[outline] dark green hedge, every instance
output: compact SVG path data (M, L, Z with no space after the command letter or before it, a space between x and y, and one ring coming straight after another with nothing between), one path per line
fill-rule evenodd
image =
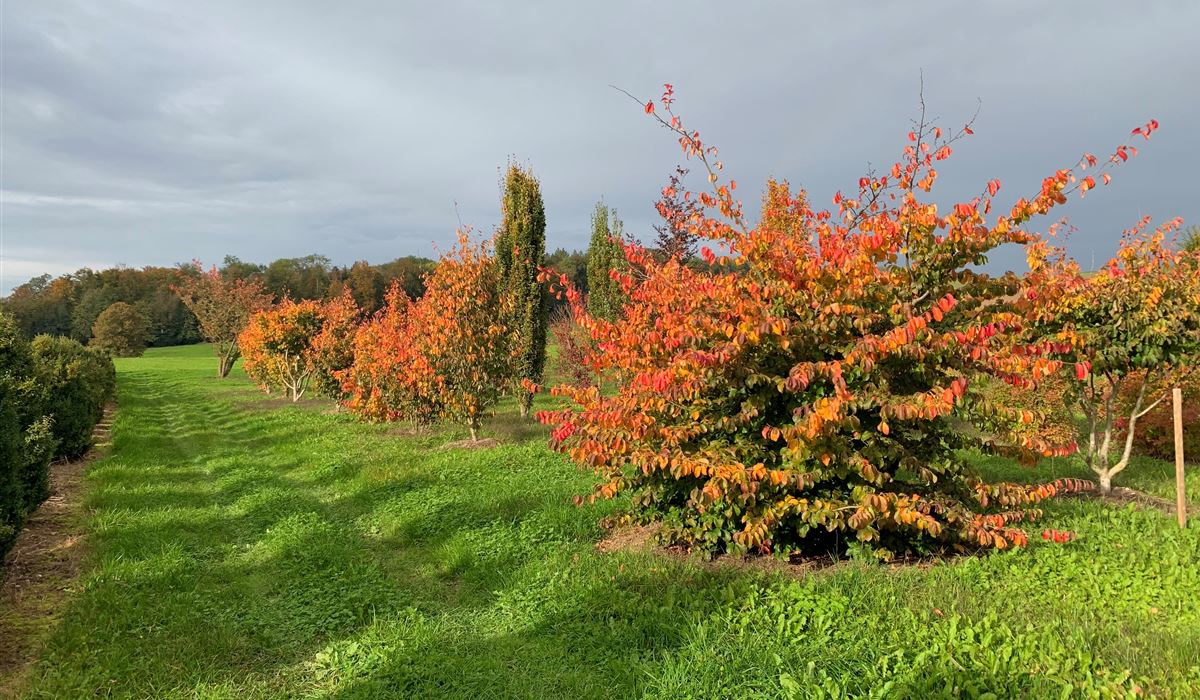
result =
M73 340L44 336L25 342L13 317L0 313L0 558L8 551L26 518L49 494L49 464L55 457L79 457L90 447L92 430L102 416L104 404L112 397L115 387L115 372L111 359L101 352L90 350Z

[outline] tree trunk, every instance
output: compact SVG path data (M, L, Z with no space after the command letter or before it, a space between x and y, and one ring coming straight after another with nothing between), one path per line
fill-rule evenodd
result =
M1108 448L1109 440L1107 434L1105 441L1102 457L1103 471L1098 471L1101 491L1106 494L1110 492L1112 487L1112 478L1127 467L1131 459L1137 423L1138 419L1154 408L1161 401L1161 397L1148 406L1144 406L1146 388L1149 377L1141 385L1133 408L1129 415L1124 445L1121 456L1118 462L1110 466L1108 459Z
M518 394L519 413L522 418L527 418L531 410L533 399L533 393L522 389Z
M475 419L468 422L468 427L471 441L474 442L478 441L478 423Z
M222 355L219 362L218 375L219 378L226 378L230 372L236 359L223 355Z

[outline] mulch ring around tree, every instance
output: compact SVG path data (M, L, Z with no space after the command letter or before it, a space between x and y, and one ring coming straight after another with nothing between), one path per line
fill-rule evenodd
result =
M94 432L94 447L83 457L75 461L53 463L50 468L50 496L30 517L0 569L0 697L16 697L26 673L59 620L67 600L75 591L86 554L86 534L81 512L84 476L90 464L107 453L111 446L111 430L115 407L110 404Z
M1175 515L1176 501L1126 487L1118 486L1113 486L1109 494L1102 494L1098 491L1090 494L1080 494L1099 498L1117 505L1123 505L1131 503L1142 507L1154 509L1169 515ZM1190 518L1200 516L1200 506L1188 503L1187 512Z

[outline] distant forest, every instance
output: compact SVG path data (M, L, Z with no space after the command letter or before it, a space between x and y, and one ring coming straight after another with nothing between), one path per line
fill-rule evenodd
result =
M15 288L9 296L0 300L0 308L13 315L26 336L45 334L70 337L85 343L91 338L93 325L98 315L115 302L124 302L138 308L150 322L152 346L169 346L200 342L196 321L172 289L184 276L198 274L193 264L182 263L174 267L113 268L97 271L86 268L57 277L41 275ZM395 282L413 299L423 296L425 276L437 263L425 257L405 256L380 265L361 261L347 267L336 266L325 256L311 255L302 257L278 259L266 265L243 261L235 256L227 256L219 268L222 274L234 278L258 278L280 300L286 297L296 300L332 298L348 288L360 307L371 313L380 307L387 289ZM586 290L586 254L560 249L547 256L548 265L568 275L581 290Z

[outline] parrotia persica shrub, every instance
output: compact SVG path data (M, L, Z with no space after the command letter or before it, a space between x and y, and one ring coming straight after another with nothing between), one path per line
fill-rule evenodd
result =
M354 340L355 357L352 367L344 374L348 408L368 418L378 420L406 419L421 422L442 418L467 425L473 440L477 438L483 415L512 385L519 372L520 349L504 321L512 317L514 299L500 290L497 267L488 244L473 244L465 233L460 233L458 245L441 259L426 281L426 294L415 303L394 287L383 310L361 328Z
M1111 489L1113 477L1128 466L1140 419L1169 397L1170 386L1192 371L1200 353L1200 254L1184 250L1167 237L1183 223L1176 219L1151 230L1148 217L1125 233L1116 256L1094 274L1082 275L1077 264L1045 246L1037 251L1031 276L1033 330L1041 337L1047 354L1064 361L1075 381L1073 394L1087 419L1081 449L1085 462L1096 474L1103 492ZM1151 124L1135 132L1149 135Z
M238 337L238 346L247 375L265 389L281 388L293 402L302 398L316 369L313 342L322 329L324 318L322 304L311 300L296 302L286 299L273 307L255 313Z
M324 396L335 399L346 398L339 375L350 367L353 361L354 339L362 313L354 298L350 289L346 289L342 294L323 303L321 308L322 318L321 329L312 340L311 351L311 362L314 370L312 380L315 389Z
M273 298L258 279L237 279L222 275L215 266L205 272L199 262L194 262L195 274L185 277L183 281L172 289L197 319L202 335L206 341L212 344L219 359L218 377L225 378L239 357L238 336L254 313L271 306Z
M427 361L419 353L410 324L413 303L397 282L386 293L384 306L357 328L351 343L352 363L336 376L342 381L343 404L358 416L373 421L389 421L402 420L420 424L428 423L436 419L436 406L431 399L431 392L421 392L420 387L430 373Z
M829 552L856 538L883 556L926 549L1021 546L1028 536L1013 524L1039 515L1031 505L1065 490L1085 488L1087 482L1069 480L1033 486L983 482L960 457L960 449L973 447L1030 455L1067 453L1073 446L1049 444L1036 431L1015 429L1041 420L1035 411L1009 409L979 392L981 377L1030 387L1061 367L1021 341L1020 278L993 279L973 269L998 245L1039 240L1025 225L1093 184L1072 169L1060 169L1042 180L1040 187L988 221L1001 183L987 182L978 197L943 209L926 198L938 178L937 166L971 127L948 133L920 118L895 166L863 177L852 195L836 194L834 211L815 211L779 182L768 190L760 224L751 226L734 196L736 182L722 180L715 151L673 113L670 85L659 106L648 102L644 108L675 133L685 154L705 167L713 190L697 195L704 213L693 221L706 265L689 267L626 245L627 270L618 274L628 299L619 323L589 315L576 291L565 289L576 316L596 343L587 360L615 390L558 386L552 392L571 399L573 406L538 415L553 428L551 445L604 477L592 498L630 492L636 515L663 523L667 537L706 551Z

